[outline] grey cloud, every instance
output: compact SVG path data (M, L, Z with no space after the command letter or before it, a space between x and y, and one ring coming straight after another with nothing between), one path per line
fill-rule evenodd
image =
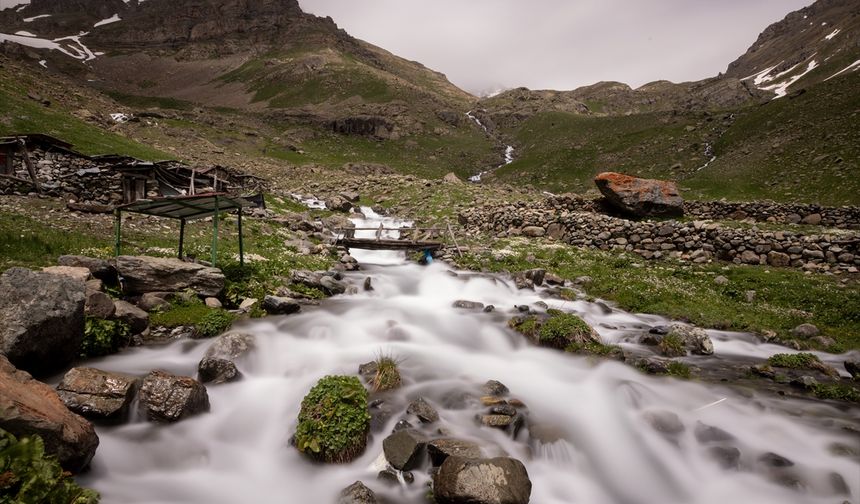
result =
M603 80L623 81L635 87L654 80L688 81L716 75L747 49L766 26L783 18L787 13L813 3L806 0L518 0L300 0L303 9L318 15L328 15L351 34L408 59L416 60L447 75L452 82L467 90L478 93L500 87L526 86L535 89L569 89Z

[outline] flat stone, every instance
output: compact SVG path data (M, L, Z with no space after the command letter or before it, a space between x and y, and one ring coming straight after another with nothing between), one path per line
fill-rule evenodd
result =
M488 459L473 459L451 456L446 459L433 478L434 499L440 504L529 504L532 485L525 467L521 462L515 459L503 457Z
M452 438L441 438L427 442L427 450L433 466L439 466L450 456L456 456L475 459L483 457L483 452L479 445L473 442Z
M205 296L217 296L224 288L225 278L222 272L218 269L199 264L186 262L172 258L161 258L142 256L121 256L116 258L116 267L121 278L124 291L131 294L142 294L148 292L178 292L190 289L200 295Z
M268 313L274 315L286 315L296 313L301 310L301 306L295 299L268 295L264 298L261 307Z
M163 371L157 370L149 373L144 380L140 392L140 405L147 419L154 422L175 422L196 414L208 411L210 407L208 395L205 387L198 381L190 377L173 375Z
M424 436L417 431L410 429L402 429L395 432L383 440L383 450L386 459L391 466L399 470L408 470L415 469L422 462L426 440Z
M407 406L407 413L417 416L420 421L425 424L437 422L440 418L438 413L424 398L419 397Z
M114 318L128 324L133 334L137 334L143 332L149 325L149 314L132 304L122 300L115 300L115 309Z
M80 367L70 369L57 387L59 397L70 410L87 418L98 420L124 421L128 416L130 404L134 398L140 380L134 377L100 370L92 368Z

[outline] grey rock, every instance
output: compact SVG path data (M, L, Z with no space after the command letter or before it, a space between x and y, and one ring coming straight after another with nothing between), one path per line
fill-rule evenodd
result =
M383 440L383 450L386 459L391 466L399 470L409 470L417 468L421 463L423 459L426 439L420 432L410 429L397 430Z
M483 303L465 300L456 300L452 305L453 307L458 309L475 310L481 310L485 307Z
M545 235L547 231L543 227L537 226L527 226L522 229L522 235L529 237L541 237Z
M609 203L620 211L641 217L652 216L681 216L684 212L684 202L673 182L658 180L638 178L616 173L609 172L598 174L594 181L600 191Z
M235 381L241 378L241 374L233 361L221 358L205 357L198 363L198 377L200 382L217 384Z
M6 356L12 364L19 368L32 373L47 373L57 370L67 364L78 355L84 332L85 287L83 282L68 277L32 271L24 268L10 268L0 276L0 355Z
M440 418L438 412L422 397L420 397L411 402L407 408L407 413L417 416L420 421L425 424L437 422Z
M164 371L156 370L149 373L145 378L139 394L141 408L148 420L161 423L176 422L196 414L208 411L210 407L208 395L205 387L198 381L190 377L173 375Z
M223 306L221 302L218 298L212 297L207 297L204 301L205 305L210 308L217 309L222 308Z
M149 312L161 309L162 310L167 310L172 306L168 300L172 295L172 293L164 292L147 292L142 295L137 303L137 306L144 311Z
M70 410L89 419L107 420L120 422L127 418L130 406L139 384L139 380L134 377L100 370L92 368L79 367L70 369L57 387L58 396Z
M441 438L427 442L427 451L430 457L431 462L434 467L438 467L450 456L460 456L458 457L477 459L483 457L483 452L479 445L473 442L452 438Z
M352 203L345 198L341 196L334 196L325 201L326 208L332 211L344 212L345 213L350 211L353 207Z
M788 267L791 263L791 259L789 255L781 252L774 251L770 251L767 255L767 261L771 266L778 267Z
M503 396L508 394L509 390L507 386L500 382L496 380L489 380L484 384L482 385L481 389L483 393L489 396Z
M149 314L128 302L121 300L116 300L114 318L128 324L133 334L137 334L143 332L149 325Z
M649 411L643 414L646 421L651 425L653 429L665 435L674 436L681 434L686 429L677 414L669 411L658 410L656 411Z
M229 332L221 335L212 343L205 353L204 357L213 358L219 358L229 360L236 360L246 355L255 349L256 343L255 336L251 334L233 332Z
M731 441L735 439L731 434L719 428L705 424L699 421L696 425L694 432L695 438L701 443L720 442Z
M846 360L843 364L846 371L856 380L860 376L860 360Z
M99 439L91 423L67 409L57 394L51 387L32 378L29 373L15 368L4 356L0 355L0 428L18 437L38 435L43 439L47 453L56 456L64 469L76 473L87 467L94 454L99 443Z
M121 256L116 258L116 267L121 278L124 291L131 294L142 294L148 292L177 292L190 289L202 296L218 296L224 287L225 277L219 269L198 264L185 262L175 258L161 258L142 256Z
M814 337L819 335L820 333L819 329L815 325L807 323L799 325L792 330L792 336L797 338L806 339Z
M58 262L59 266L80 267L85 267L91 272L92 276L109 284L115 284L117 279L117 270L111 261L83 256L71 255L64 255L59 257Z
M708 453L722 468L727 470L732 469L738 469L741 453L738 448L731 446L713 446L708 448Z
M267 313L275 315L286 315L296 313L301 310L301 305L293 299L285 297L280 297L268 295L263 300L262 307Z
M410 484L414 483L414 474L410 471L401 471L391 468L387 468L377 473L377 480L382 482L391 486L400 486L401 482L401 476L406 484Z
M108 319L114 316L116 310L114 302L112 298L103 292L95 290L86 289L85 313L87 316L102 319Z
M489 459L473 459L451 456L445 460L433 478L434 498L438 504L528 504L532 485L525 467L520 461L512 458L501 457Z
M378 504L375 494L372 490L367 487L360 481L357 481L343 490L340 495L338 502L338 504Z

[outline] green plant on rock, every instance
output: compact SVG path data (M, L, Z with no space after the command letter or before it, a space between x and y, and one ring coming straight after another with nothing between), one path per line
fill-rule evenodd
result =
M81 488L62 468L54 456L45 455L43 440L38 436L19 439L0 428L0 504L27 503L62 504L97 504L100 496L93 490Z
M823 363L815 354L804 352L793 354L775 354L767 359L768 364L775 367L795 369L801 369L816 370L831 376L838 376L838 372L829 366Z
M849 385L838 383L820 383L813 385L812 390L815 396L821 399L830 400L835 400L860 403L860 390Z
M667 369L667 375L672 376L679 378L687 379L691 378L691 368L687 364L677 361L673 361L668 364Z
M214 337L226 331L234 321L235 316L226 310L218 309L213 309L204 315L196 325L198 335L205 338Z
M572 342L587 342L591 337L593 330L585 321L576 315L572 314L559 312L551 310L551 317L543 322L540 327L538 334L538 340L541 345L560 349L564 349Z
M519 316L511 319L508 323L509 327L531 339L536 339L540 325L536 317L534 316L529 316L525 317Z
M596 342L587 342L585 343L570 343L565 349L566 352L578 354L590 355L602 357L622 357L623 353L620 347L616 345L609 345Z
M398 362L393 356L381 354L375 359L376 367L376 372L369 382L374 392L392 390L400 387L402 382L400 373L398 367Z
M130 328L128 324L122 321L116 320L108 320L88 317L85 322L84 336L81 345L79 355L84 358L102 356L115 353L121 348L128 345L131 334Z
M686 356L686 349L684 340L681 336L674 332L671 332L662 337L658 345L659 351L664 355L670 357L681 357Z
M365 447L369 428L368 395L358 378L349 376L326 376L319 381L303 399L298 419L298 425L295 437L295 444L298 450L317 461L328 463L342 463L349 462L362 453Z

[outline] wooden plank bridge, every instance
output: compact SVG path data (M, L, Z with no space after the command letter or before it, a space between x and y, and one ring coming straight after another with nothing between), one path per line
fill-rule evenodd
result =
M439 240L441 234L447 232L457 245L450 227L445 228L385 228L381 225L376 228L341 228L337 230L339 234L336 241L336 245L342 246L347 249L386 250L400 250L404 251L415 250L427 250L434 251L444 247L445 243ZM374 231L374 237L366 238L355 238L355 231ZM392 238L384 236L386 232L399 232L399 238Z

